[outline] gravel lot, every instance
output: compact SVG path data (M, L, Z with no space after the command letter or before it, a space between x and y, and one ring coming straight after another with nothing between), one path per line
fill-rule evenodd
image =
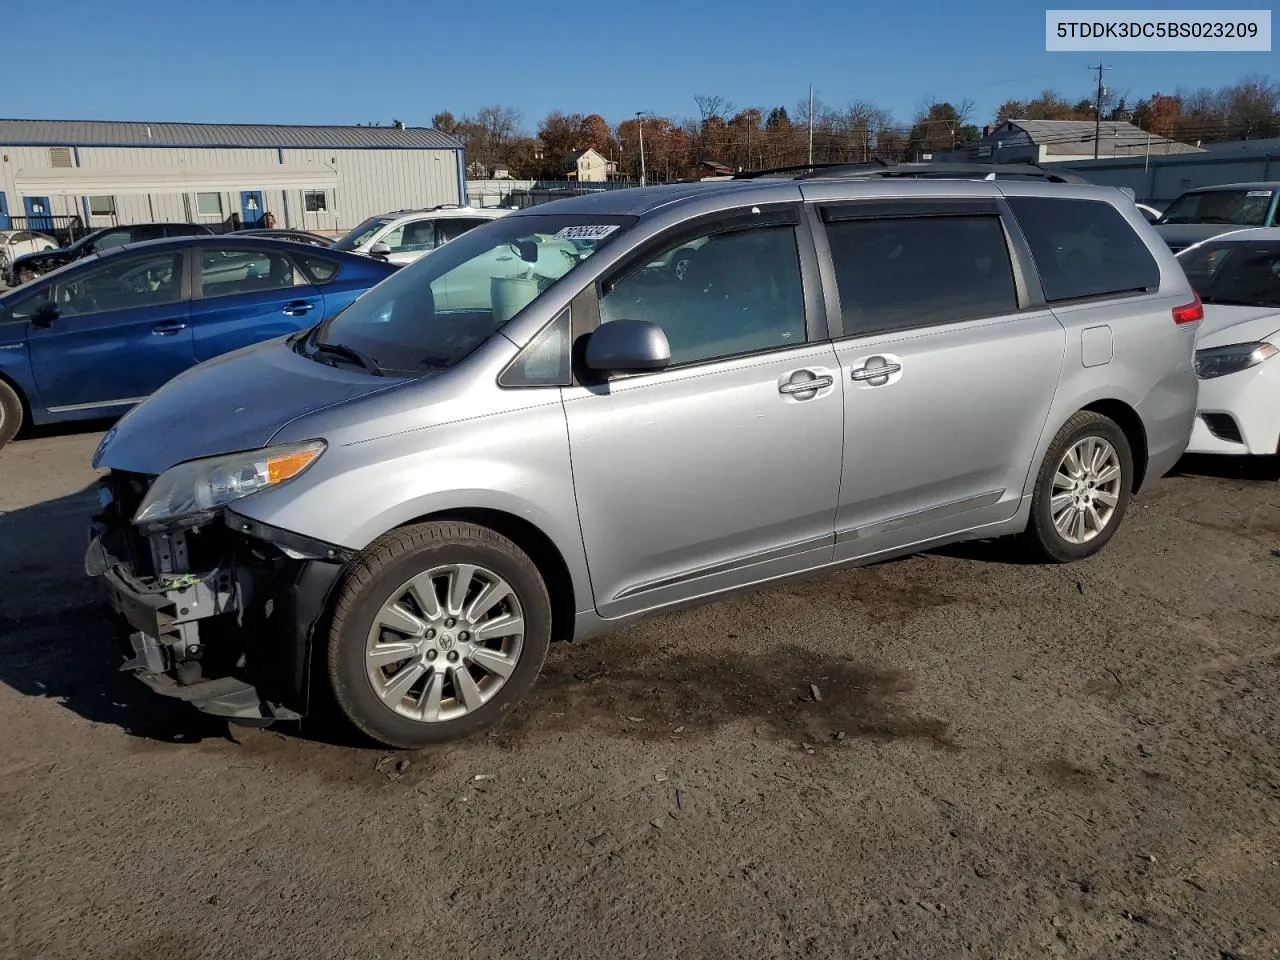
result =
M1190 462L1132 505L1124 530L1098 559L1064 568L1014 565L980 544L768 590L655 621L581 647L555 647L529 704L492 735L441 750L393 755L321 730L230 728L155 697L117 667L94 586L80 572L98 432L45 433L0 450L0 955L5 958L654 957L1273 957L1280 946L1280 484L1231 463Z

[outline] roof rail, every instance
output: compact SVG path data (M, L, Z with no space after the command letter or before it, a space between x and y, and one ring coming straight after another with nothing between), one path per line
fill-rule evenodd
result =
M865 163L832 163L795 165L758 171L745 171L735 175L734 179L750 179L779 174L794 173L797 180L820 179L903 178L975 179L1024 179L1063 183L1088 184L1092 182L1078 174L1050 169L1032 162L995 164L929 161L900 163L876 159Z

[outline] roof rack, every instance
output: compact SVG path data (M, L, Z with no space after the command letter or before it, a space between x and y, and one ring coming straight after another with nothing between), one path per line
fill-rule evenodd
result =
M878 159L864 163L829 163L793 165L758 171L744 171L734 175L734 179L754 179L767 176L791 173L796 180L819 179L906 178L971 179L1024 179L1063 183L1090 184L1088 180L1078 174L1050 169L1033 163L1017 163L995 164L930 161L899 163Z

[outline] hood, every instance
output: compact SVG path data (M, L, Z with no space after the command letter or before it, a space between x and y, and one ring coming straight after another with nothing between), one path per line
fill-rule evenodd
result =
M1191 223L1189 224L1156 224L1155 229L1170 248L1176 251L1206 239L1222 234L1250 228L1239 224Z
M79 256L80 251L74 251L70 248L56 248L52 249L34 252L17 257L13 262L13 266L46 263L65 263Z
M1205 315L1197 334L1196 349L1267 340L1280 331L1280 307L1253 307L1204 304Z
M263 447L285 425L297 417L410 382L400 378L370 376L355 368L335 367L296 354L282 337L213 358L179 375L123 417L101 441L93 465L147 474L159 474L175 464L192 459Z

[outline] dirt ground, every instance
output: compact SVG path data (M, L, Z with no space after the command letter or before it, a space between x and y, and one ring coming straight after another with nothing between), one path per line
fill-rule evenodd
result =
M487 957L622 958L932 957L1255 958L1280 954L1280 484L1232 463L1190 462L1135 502L1119 536L1098 559L1065 567L1018 566L983 544L781 587L661 619L580 647L555 647L532 699L500 730L451 748L397 755L305 729L233 729L160 699L119 672L94 587L80 571L93 474L87 464L100 433L68 432L13 442L0 459L0 958L262 958Z

